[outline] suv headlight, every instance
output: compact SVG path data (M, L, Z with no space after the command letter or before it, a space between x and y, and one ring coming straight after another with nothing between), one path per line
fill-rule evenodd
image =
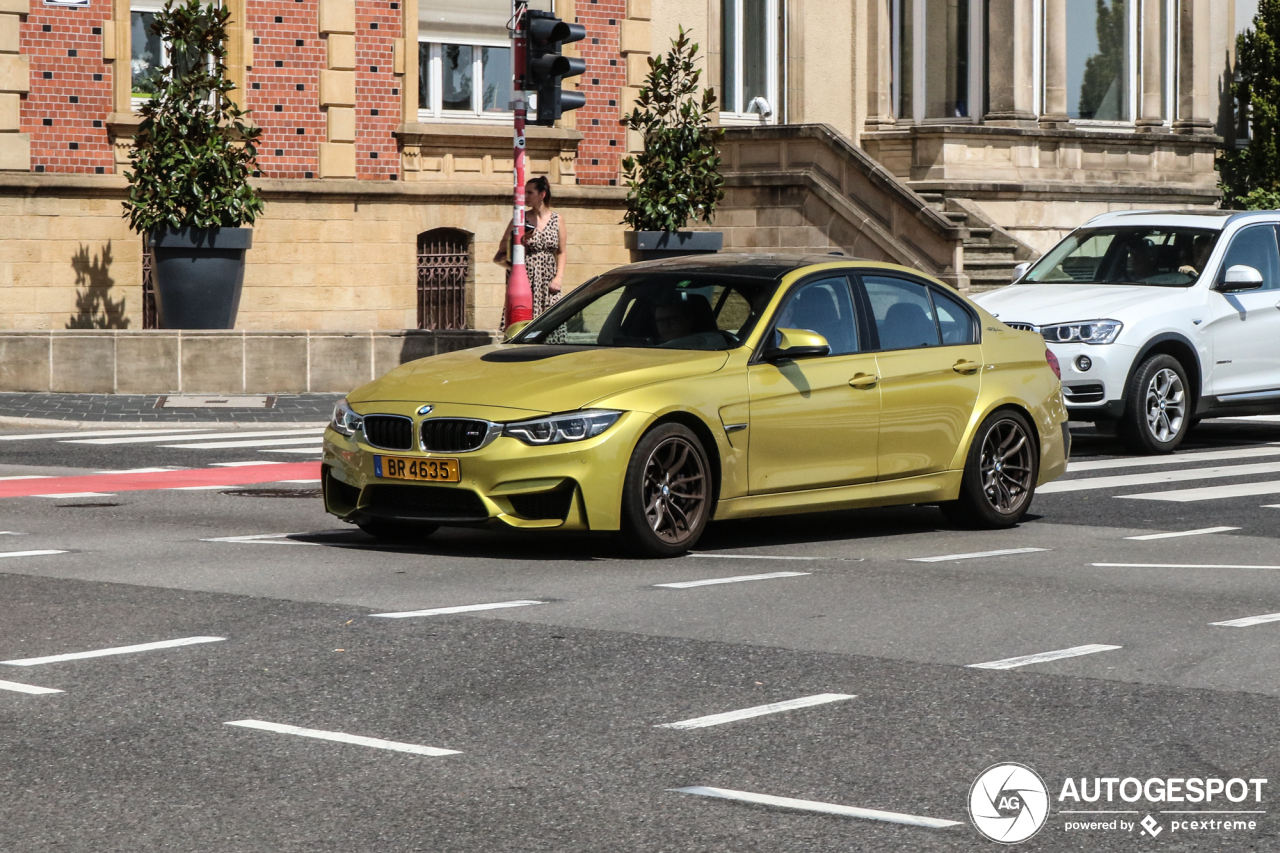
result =
M362 428L363 422L362 417L355 412L344 397L336 403L334 408L330 426L338 433L349 437Z
M1094 320L1085 322L1045 326L1041 328L1042 335L1047 342L1056 343L1110 344L1115 341L1123 327L1122 322L1111 320Z
M578 412L561 414L525 421L510 423L505 426L503 435L513 437L528 445L538 446L585 440L600 435L618 420L623 412L608 410L586 410Z

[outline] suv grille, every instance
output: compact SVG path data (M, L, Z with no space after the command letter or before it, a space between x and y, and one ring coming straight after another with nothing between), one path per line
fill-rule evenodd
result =
M375 484L365 487L361 509L373 516L393 518L442 521L482 521L488 518L488 512L478 495L471 490L436 486Z
M489 430L489 423L485 421L465 419L436 418L423 421L421 425L422 449L431 452L462 452L474 450L480 447L484 442Z
M395 450L410 450L412 446L412 437L413 431L412 420L406 417L386 415L371 415L363 417L363 430L367 442L376 447Z

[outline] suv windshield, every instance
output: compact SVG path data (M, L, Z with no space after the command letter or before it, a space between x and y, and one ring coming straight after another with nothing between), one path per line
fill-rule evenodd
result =
M1025 274L1019 283L1067 283L1132 284L1177 287L1190 286L1198 280L1219 236L1217 230L1192 228L1131 226L1079 230L1068 236Z
M526 344L659 348L694 350L725 350L735 348L750 334L778 284L777 280L742 277L713 273L630 272L605 275L581 287L535 319L512 342Z

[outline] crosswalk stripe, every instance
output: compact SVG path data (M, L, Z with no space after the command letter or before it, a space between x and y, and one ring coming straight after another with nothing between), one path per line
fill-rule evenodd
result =
M1225 621L1209 623L1214 626L1235 627L1246 627L1280 621L1280 613L1268 614Z
M322 453L322 446L298 448L283 448L265 449L259 452L270 453L284 453L301 454L305 453L318 454Z
M1124 537L1129 540L1146 541L1218 533L1238 530L1241 528L1226 526L1220 526L1184 531L1180 531Z
M187 435L157 435L135 436L120 438L101 438L64 440L59 443L69 443L99 445L135 444L165 441L187 442L208 439L228 439L232 437L247 439L273 438L287 436L321 436L325 428L311 428L301 429L295 428L286 430L242 431L237 435L228 431L202 431ZM185 445L198 447L199 445Z
M1272 456L1280 456L1280 447L1274 443L1267 446L1251 448L1238 448L1226 450L1182 453L1163 456L1133 457L1099 460L1069 461L1068 474L1088 471L1135 467L1160 466Z
M144 434L150 436L174 436L184 433L200 432L207 431L207 426L198 428L148 429L62 432L58 433L27 433L16 435L0 436L0 441L15 441L72 438L84 438L96 436L124 436Z
M292 438L264 439L259 440L251 439L228 441L202 442L190 444L165 444L159 446L167 447L206 449L238 448L295 445L305 444L321 446L322 437L318 435Z
M1280 494L1280 481L1273 480L1261 482L1175 490L1126 495L1117 495L1118 498L1178 502L1189 502L1273 494Z
M1120 649L1122 646L1099 644L1089 644L1070 648L982 663L968 665L969 668L1004 670L1034 664L1054 661L1066 658Z
M1214 478L1280 473L1280 461L1251 464L1151 472L1136 474L1096 477L1052 482L1038 488L1038 493L1045 494L1104 489Z

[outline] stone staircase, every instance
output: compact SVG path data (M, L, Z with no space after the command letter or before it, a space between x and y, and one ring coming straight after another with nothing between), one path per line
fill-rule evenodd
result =
M1034 260L1040 256L1036 251L992 222L969 199L949 198L941 193L920 193L921 197L932 207L957 226L967 230L968 235L963 241L963 267L968 279L969 293L975 293L997 289L1011 283L1014 268L1017 264Z

